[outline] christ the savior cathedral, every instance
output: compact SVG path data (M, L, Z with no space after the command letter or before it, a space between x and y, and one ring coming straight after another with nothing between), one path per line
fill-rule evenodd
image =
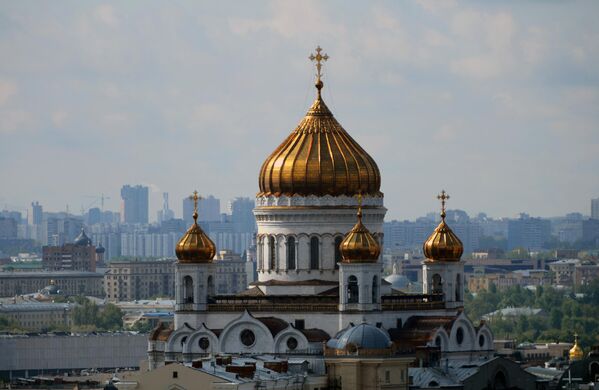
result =
M151 370L170 362L189 362L200 358L220 354L304 357L315 370L322 369L325 356L395 356L408 353L425 365L434 364L441 366L452 360L488 359L493 356L493 334L485 324L474 325L463 312L463 291L464 281L461 242L445 221L445 191L439 195L442 205L441 222L424 244L423 291L417 294L408 294L395 290L382 277L383 222L386 211L379 170L375 161L337 121L322 98L321 65L328 57L319 49L310 58L317 63L316 99L300 123L263 163L258 176L259 188L254 212L257 222L257 263L258 279L239 295L215 295L214 244L195 221L176 247L176 308L174 328L160 326L151 333L149 343L149 362Z

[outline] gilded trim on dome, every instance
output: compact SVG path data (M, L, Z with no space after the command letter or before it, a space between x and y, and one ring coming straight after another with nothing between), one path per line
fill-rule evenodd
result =
M377 240L363 224L362 221L362 216L361 197L359 194L359 203L357 215L358 221L351 230L344 238L340 245L340 249L343 263L373 263L377 262L381 252L380 246Z
M312 195L321 196L328 195L337 196L344 195L353 196L359 193L375 196L383 196L380 191L381 179L379 169L375 162L368 154L343 128L337 121L321 97L322 83L319 70L316 86L318 90L318 96L298 126L276 150L266 159L261 168L259 179L260 196L303 195Z
M449 197L444 190L437 197L441 200L442 206L441 214L442 220L423 245L423 251L426 258L436 261L459 261L463 252L463 245L461 241L457 236L445 222L446 215L445 210L445 202Z
M197 222L198 215L197 210L197 204L199 197L197 191L194 191L194 195L190 197L194 202L194 210L193 217L194 221L191 226L178 242L175 249L176 255L180 263L208 263L212 261L216 253L216 249L215 245L207 235L203 231Z

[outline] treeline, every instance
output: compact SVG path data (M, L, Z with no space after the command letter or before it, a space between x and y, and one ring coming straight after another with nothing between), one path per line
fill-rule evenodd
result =
M599 344L599 280L581 288L577 295L569 291L562 291L549 287L538 286L535 292L517 285L501 292L492 284L488 291L483 291L475 295L467 293L465 297L465 311L471 319L476 321L484 315L500 309L511 307L525 307L543 309L544 315L511 317L507 318L496 316L489 324L496 339L514 338L519 342L554 342L558 341L572 342L574 333L578 333L584 347Z
M81 331L92 331L96 330L111 331L123 330L123 320L122 322L123 312L116 305L109 303L105 305L102 309L93 302L86 298L81 298L72 313L73 318L74 330Z

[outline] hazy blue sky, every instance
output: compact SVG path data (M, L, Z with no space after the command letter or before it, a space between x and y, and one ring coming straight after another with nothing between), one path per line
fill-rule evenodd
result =
M298 1L178 2L4 1L0 5L0 207L25 209L31 200L40 199L47 210L79 209L91 200L82 196L104 193L112 197L107 207L118 210L120 185L143 183L151 186L152 219L161 201L160 191L170 191L172 208L180 215L180 199L195 189L225 199L238 195L252 196L258 191L257 176L262 161L293 130L314 98L313 68L307 57L319 43L330 56L325 69L325 99L342 125L376 159L381 172L389 218L412 218L438 208L435 195L444 187L452 197L448 206L472 212L486 211L493 216L512 216L521 211L544 217L574 211L589 213L590 199L599 195L599 2L449 2L396 2Z

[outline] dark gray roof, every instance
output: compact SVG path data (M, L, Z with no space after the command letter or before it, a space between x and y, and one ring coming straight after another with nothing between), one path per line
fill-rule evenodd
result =
M93 245L91 240L86 234L83 228L82 227L80 234L75 238L73 243L76 245L81 246L89 246Z
M346 348L350 343L355 345L356 347L364 349L382 349L389 348L392 342L385 332L375 326L365 323L361 324L348 328L337 340L335 348L340 349Z

